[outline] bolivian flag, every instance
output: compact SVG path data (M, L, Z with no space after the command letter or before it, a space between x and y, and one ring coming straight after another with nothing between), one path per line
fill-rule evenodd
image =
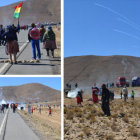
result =
M17 6L14 7L15 11L13 17L15 18L19 18L21 9L23 2L21 3Z

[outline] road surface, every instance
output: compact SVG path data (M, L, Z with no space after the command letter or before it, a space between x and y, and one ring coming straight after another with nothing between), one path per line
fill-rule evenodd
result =
M43 48L43 44L41 42L40 46L42 55L41 57L42 57L39 63L32 63L30 62L32 58L32 50L31 45L28 41L28 31L23 31L22 29L18 35L18 39L20 51L17 55L18 60L19 62L18 64L14 64L12 65L8 63L2 62L9 59L7 55L5 53L5 48L4 46L0 46L0 75L60 75L60 66L61 60L60 62L60 57L52 58L51 56L49 57L45 55L47 54L45 49L41 49ZM21 61L25 61L26 62L21 62Z
M1 118L0 116L0 130L2 129L2 131L0 131L0 136L0 140L40 140L39 138L28 126L20 116L18 113L13 113L11 109L7 110L4 115L2 113L2 115L0 114ZM5 119L6 117L7 115L7 119L6 119ZM7 122L6 124L6 120L7 120ZM4 132L5 130L5 134Z

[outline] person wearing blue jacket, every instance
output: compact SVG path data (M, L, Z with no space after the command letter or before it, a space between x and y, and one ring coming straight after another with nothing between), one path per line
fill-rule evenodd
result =
M8 31L3 34L2 37L5 38L6 44L6 54L9 55L11 65L12 63L17 64L16 57L17 53L19 52L19 48L18 41L17 32L19 32L20 28L19 24L17 27L9 25L8 27ZM14 63L12 59L12 58L12 54L14 57Z

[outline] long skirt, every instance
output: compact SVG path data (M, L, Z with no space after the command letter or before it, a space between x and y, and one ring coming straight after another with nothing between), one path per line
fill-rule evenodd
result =
M48 40L50 41L45 41L43 45L44 45L44 49L47 49L52 50L57 49L56 43L55 40Z
M5 50L7 55L11 54L15 54L19 52L19 46L17 41L15 40L13 41L11 41L7 42Z

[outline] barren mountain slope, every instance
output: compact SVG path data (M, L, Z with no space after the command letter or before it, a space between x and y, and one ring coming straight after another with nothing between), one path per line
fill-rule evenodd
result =
M21 11L20 22L20 23L24 25L25 24L31 24L33 22L59 22L60 20L60 4L61 6L60 0L25 0ZM14 7L18 5L20 2L6 6L2 7L0 7L0 23L6 25L13 23L17 23L17 19L14 19L13 16L14 11Z
M90 86L89 87L93 86L94 83L98 83L96 84L99 85L103 83L112 82L116 83L118 77L120 76L124 76L129 80L131 81L132 77L135 76L140 76L140 59L139 57L125 56L74 56L76 57L71 57L65 58L64 62L65 70L64 74L65 80L65 84L69 82L73 84L76 82L78 82L81 88L82 86L86 87Z
M2 97L0 98L3 98L7 100L18 101L25 102L23 101L29 102L29 101L31 102L40 101L38 102L43 101L53 101L60 100L61 96L60 91L53 89L49 87L45 86L41 84L35 83L31 83L33 84L27 84L19 86L13 86L1 87L1 89Z

